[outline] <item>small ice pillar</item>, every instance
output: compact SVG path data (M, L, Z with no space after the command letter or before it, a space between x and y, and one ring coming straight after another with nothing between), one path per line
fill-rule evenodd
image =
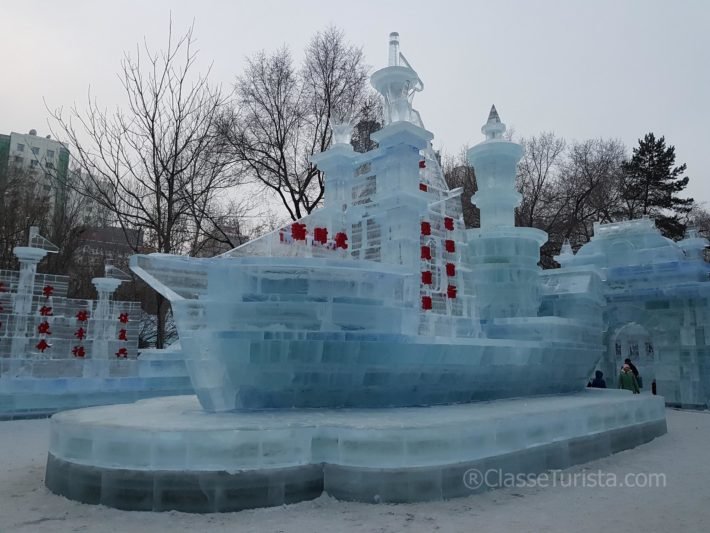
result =
M48 252L44 249L31 247L14 247L13 252L20 262L20 269L17 289L13 303L13 313L16 315L28 315L32 313L32 303L35 280L38 263L45 257Z
M331 124L333 135L333 144L328 150L312 156L311 161L318 169L324 173L324 205L334 217L336 211L342 219L342 213L351 201L350 192L347 188L353 176L353 162L358 155L350 144L353 126L348 120L337 121L333 120ZM339 229L332 226L331 231L336 231ZM331 219L331 223L336 221Z
M112 316L113 308L111 302L113 293L123 281L119 279L106 277L102 278L93 278L92 283L96 288L98 296L91 320L91 358L95 360L109 360L109 342L115 338L116 332L116 321L118 317ZM84 366L84 376L105 376L109 370L102 362L92 366Z
M16 247L12 250L20 263L20 270L17 289L13 299L14 324L10 352L12 357L22 357L26 355L29 339L27 330L29 319L32 314L32 306L36 272L38 263L46 256L47 250L27 246L29 247Z

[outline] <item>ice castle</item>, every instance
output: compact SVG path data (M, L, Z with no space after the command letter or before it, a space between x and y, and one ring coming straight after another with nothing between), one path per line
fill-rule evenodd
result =
M44 415L64 409L119 402L131 402L137 399L170 394L183 394L192 391L184 362L179 354L146 353L141 359L137 359L140 303L113 300L112 294L128 276L110 264L106 266L106 277L94 278L92 282L98 294L97 301L67 298L68 276L37 274L37 266L48 253L56 252L57 248L41 236L34 227L30 229L29 246L15 247L14 252L20 263L20 271L0 270L0 419Z
M604 280L603 289L606 302L605 315L605 354L599 366L613 384L624 359L631 358L643 379L643 388L650 391L654 383L657 393L663 395L668 405L705 409L710 403L710 267L703 255L708 242L691 229L684 240L676 242L662 236L650 218L635 220L606 224L594 224L594 237L574 255L568 243L557 258L563 271L596 268Z
M351 149L349 124L335 124L333 146L312 160L325 174L325 206L311 215L216 258L199 259L157 254L133 256L130 268L171 302L196 397L182 396L64 412L53 416L45 484L54 492L78 501L134 510L211 512L277 505L315 498L324 492L341 499L374 502L426 501L462 496L489 488L472 474L496 468L502 474L530 474L574 465L647 442L667 431L662 397L614 390L589 390L584 387L604 352L603 311L606 301L601 269L583 265L544 272L537 266L545 232L514 226L514 209L520 199L513 183L522 147L504 138L505 127L494 107L482 129L485 139L467 152L480 186L473 200L481 210L481 228L463 228L460 191L448 189L431 145L432 137L411 103L424 84L399 50L398 34L390 34L389 65L371 75L372 84L384 99L385 126L371 136L379 147L361 155Z

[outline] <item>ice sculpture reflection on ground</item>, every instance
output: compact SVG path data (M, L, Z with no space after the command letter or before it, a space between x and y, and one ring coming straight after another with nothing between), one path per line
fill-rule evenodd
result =
M106 265L106 277L92 279L98 295L97 301L66 298L69 277L36 273L37 266L47 253L55 252L57 248L38 234L36 228L31 228L29 245L13 249L20 262L20 272L0 270L0 419L44 415L64 409L119 402L128 402L159 395L189 393L191 389L182 357L178 354L155 354L137 359L140 303L113 300L112 295L127 275L111 265Z
M481 229L464 230L460 212L460 191L448 190L419 114L411 107L413 94L424 85L398 49L398 35L390 35L390 66L374 73L371 80L384 99L387 125L372 135L379 148L361 155L352 151L344 124L336 127L335 145L312 159L325 174L325 207L292 224L214 259L196 259L156 254L132 257L132 269L171 301L196 396L169 398L61 413L53 418L45 484L53 491L79 501L135 510L214 512L283 504L314 498L324 491L343 499L377 502L439 500L488 489L470 484L471 472L497 468L501 475L529 475L586 461L644 443L667 431L662 397L583 389L602 352L603 287L596 268L574 268L542 273L537 265L544 232L513 226L513 210L519 199L513 184L521 147L502 138L505 129L494 107L483 129L487 139L468 151L481 187L474 200L481 209Z

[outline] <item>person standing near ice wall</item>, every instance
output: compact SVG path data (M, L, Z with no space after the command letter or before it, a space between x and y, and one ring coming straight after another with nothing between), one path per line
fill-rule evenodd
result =
M603 372L600 370L596 370L595 373L595 378L589 383L589 387L594 388L607 388L605 381L603 378Z
M626 358L624 362L624 363L630 367L631 371L636 379L639 388L642 388L642 379L637 368L632 362L630 358Z
M640 392L637 380L633 373L629 364L625 363L622 368L619 377L618 384L618 388L632 391L633 394L639 394Z

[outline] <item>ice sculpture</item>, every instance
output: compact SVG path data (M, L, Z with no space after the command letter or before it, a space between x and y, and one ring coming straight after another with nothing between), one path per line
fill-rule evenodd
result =
M0 270L0 418L46 414L65 408L133 400L154 395L183 393L191 391L183 361L178 357L137 360L140 307L138 302L113 301L112 294L128 276L112 265L106 265L106 277L92 279L98 295L97 301L71 299L66 297L69 279L65 276L37 274L37 264L49 253L57 252L57 248L38 234L34 226L30 231L29 246L15 247L14 252L20 263L20 272Z
M606 351L600 367L613 381L624 360L629 357L638 368L643 380L644 389L650 390L655 380L657 393L662 394L669 405L704 408L710 404L710 265L704 260L703 253L709 242L691 229L683 240L675 242L662 236L650 218L595 225L593 238L573 255L570 247L565 247L558 259L564 272L596 267L604 280L604 294L606 299L605 336Z
M483 129L486 139L468 152L480 184L474 201L481 210L481 229L464 229L458 190L450 191L431 147L432 134L425 129L420 115L412 106L414 94L424 85L399 50L398 34L390 35L390 65L372 74L372 82L385 101L386 126L372 135L379 148L358 155L347 142L347 124L335 126L334 146L312 159L325 176L325 207L289 225L210 260L155 254L132 257L132 269L171 301L193 384L203 407L210 411L270 407L374 407L446 404L526 395L570 392L582 389L602 352L600 320L602 300L596 272L577 272L573 279L557 275L554 290L549 288L537 264L545 233L535 229L514 227L514 209L520 199L513 182L522 147L503 138L505 129L494 106ZM570 301L564 306L547 305L543 314L539 307L551 298Z
M481 187L474 200L481 210L482 228L465 230L460 211L460 190L449 191L431 146L432 136L411 103L423 84L399 51L398 34L390 35L390 65L372 75L373 83L385 100L386 127L372 135L380 147L363 155L352 151L347 120L334 123L334 145L312 159L325 174L326 194L323 209L212 260L153 254L132 257L132 269L170 300L197 397L166 398L60 413L53 418L45 484L54 492L84 502L134 510L210 512L279 505L315 498L325 491L336 498L373 502L437 501L494 487L472 484L474 473L497 469L503 475L524 476L581 463L647 442L666 431L663 400L656 396L584 388L602 353L604 291L597 267L581 266L542 273L537 265L543 231L514 227L513 211L519 200L513 184L521 147L504 139L505 128L494 107L483 129L486 139L468 152Z

